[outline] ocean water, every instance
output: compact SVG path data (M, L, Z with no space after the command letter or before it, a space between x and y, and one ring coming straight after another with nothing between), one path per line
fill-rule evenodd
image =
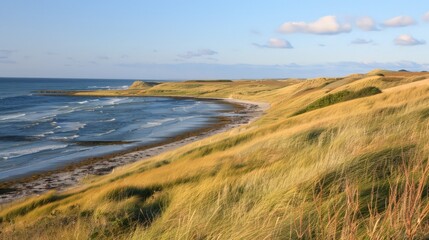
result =
M0 181L11 179L37 172L51 170L89 157L102 155L142 145L154 143L190 130L201 127L214 120L214 117L222 115L223 111L232 108L227 105L214 102L189 99L180 99L153 97L124 97L120 98L110 97L86 97L42 96L35 94L34 91L45 90L65 89L69 90L108 89L125 89L134 81L130 80L51 79L32 79L0 78Z

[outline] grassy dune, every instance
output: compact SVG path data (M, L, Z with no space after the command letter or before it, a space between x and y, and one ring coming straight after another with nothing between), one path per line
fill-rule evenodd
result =
M88 95L152 95L237 98L271 103L271 107L262 118L252 124L217 135L142 162L121 168L106 176L88 178L83 186L63 193L54 192L0 208L1 238L23 239L274 239L421 239L429 234L429 202L428 196L429 160L429 74L403 72L375 71L362 75L351 75L344 78L324 78L299 80L165 83L141 90L90 92L81 93ZM361 89L372 87L382 90L363 95ZM317 107L311 104L319 101L325 103ZM327 95L335 96L325 104ZM349 93L353 98L343 96L345 90Z

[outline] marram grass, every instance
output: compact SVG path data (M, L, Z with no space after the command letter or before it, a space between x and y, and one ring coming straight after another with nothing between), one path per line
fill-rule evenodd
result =
M207 97L229 97L270 103L271 107L262 118L250 125L228 131L132 165L117 169L109 175L93 178L77 188L61 193L50 193L3 206L0 212L2 239L423 239L429 236L429 204L428 200L429 152L429 75L383 71L382 76L373 76L378 72L332 79L326 78L307 80L228 81L165 83L139 90L129 90L136 95L157 95ZM377 87L377 94L359 94L352 98L345 96L346 101L337 101L294 115L298 111L319 100L343 91L354 94L367 87ZM125 91L105 94L132 94Z

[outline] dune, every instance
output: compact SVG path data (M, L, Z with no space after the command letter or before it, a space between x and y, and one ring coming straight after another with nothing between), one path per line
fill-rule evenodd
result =
M242 101L260 102L265 109L264 114L256 120L162 153L117 169L108 175L86 178L79 187L59 192L51 192L2 206L0 210L1 226L1 238L29 239L72 238L117 239L425 239L429 232L429 163L429 131L427 124L429 117L429 85L427 73L399 72L378 70L365 74L347 76L343 78L323 78L307 80L290 80L186 82L162 83L135 93L133 89L113 92L88 92L84 94L127 96L133 94L140 96L162 96L235 99ZM367 91L367 86L378 91Z

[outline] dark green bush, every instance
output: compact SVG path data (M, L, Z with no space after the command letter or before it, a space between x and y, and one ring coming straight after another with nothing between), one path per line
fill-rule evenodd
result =
M298 111L294 114L292 115L294 116L310 111L328 106L341 102L348 101L353 99L365 97L381 93L381 90L375 87L367 87L357 91L353 91L345 90L337 92L338 93L329 94L317 100L310 104L306 107L305 108Z
M113 201L121 201L134 196L140 197L143 200L145 200L153 195L156 191L160 191L162 189L158 186L148 187L144 188L131 186L122 186L124 187L119 187L114 189L110 191L104 196L106 200Z

